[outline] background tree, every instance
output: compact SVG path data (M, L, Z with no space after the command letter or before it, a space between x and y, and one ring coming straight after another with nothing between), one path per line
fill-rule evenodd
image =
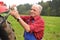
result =
M60 1L60 0L55 0L44 2L43 1L43 0L42 1L37 3L38 4L43 6L43 9L41 15L48 16L60 16L60 3L59 5ZM32 5L33 4L27 4L29 3L25 4L22 4L18 6L17 6L19 13L25 14L29 14L30 9Z

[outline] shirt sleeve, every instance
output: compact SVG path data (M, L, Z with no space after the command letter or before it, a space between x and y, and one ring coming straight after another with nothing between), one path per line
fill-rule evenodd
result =
M37 20L33 23L30 25L30 32L37 32L45 30L44 29L44 21L40 19L38 20Z
M29 17L30 16L20 16L23 20L27 20Z

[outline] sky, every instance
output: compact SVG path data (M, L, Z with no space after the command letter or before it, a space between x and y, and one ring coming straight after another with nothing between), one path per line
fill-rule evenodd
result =
M41 2L41 0L0 0L1 1L2 1L7 4L7 6L14 4L18 5L23 4L29 3L30 4L35 4L39 2ZM45 2L50 0L43 0Z

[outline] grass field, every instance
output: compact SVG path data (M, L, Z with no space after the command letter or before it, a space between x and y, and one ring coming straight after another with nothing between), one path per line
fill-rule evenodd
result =
M45 28L43 40L60 40L60 17L56 17L46 16L41 16L44 18L45 22ZM16 40L24 40L23 35L24 30L23 29L21 25L19 25L19 24L11 15L10 17L9 15L8 20L11 24L12 26L13 29L14 27L16 38Z

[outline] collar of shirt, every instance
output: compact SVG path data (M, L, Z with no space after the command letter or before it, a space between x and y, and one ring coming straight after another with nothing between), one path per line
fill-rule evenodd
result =
M42 17L39 16L35 16L35 17L30 16L30 20L37 20Z

